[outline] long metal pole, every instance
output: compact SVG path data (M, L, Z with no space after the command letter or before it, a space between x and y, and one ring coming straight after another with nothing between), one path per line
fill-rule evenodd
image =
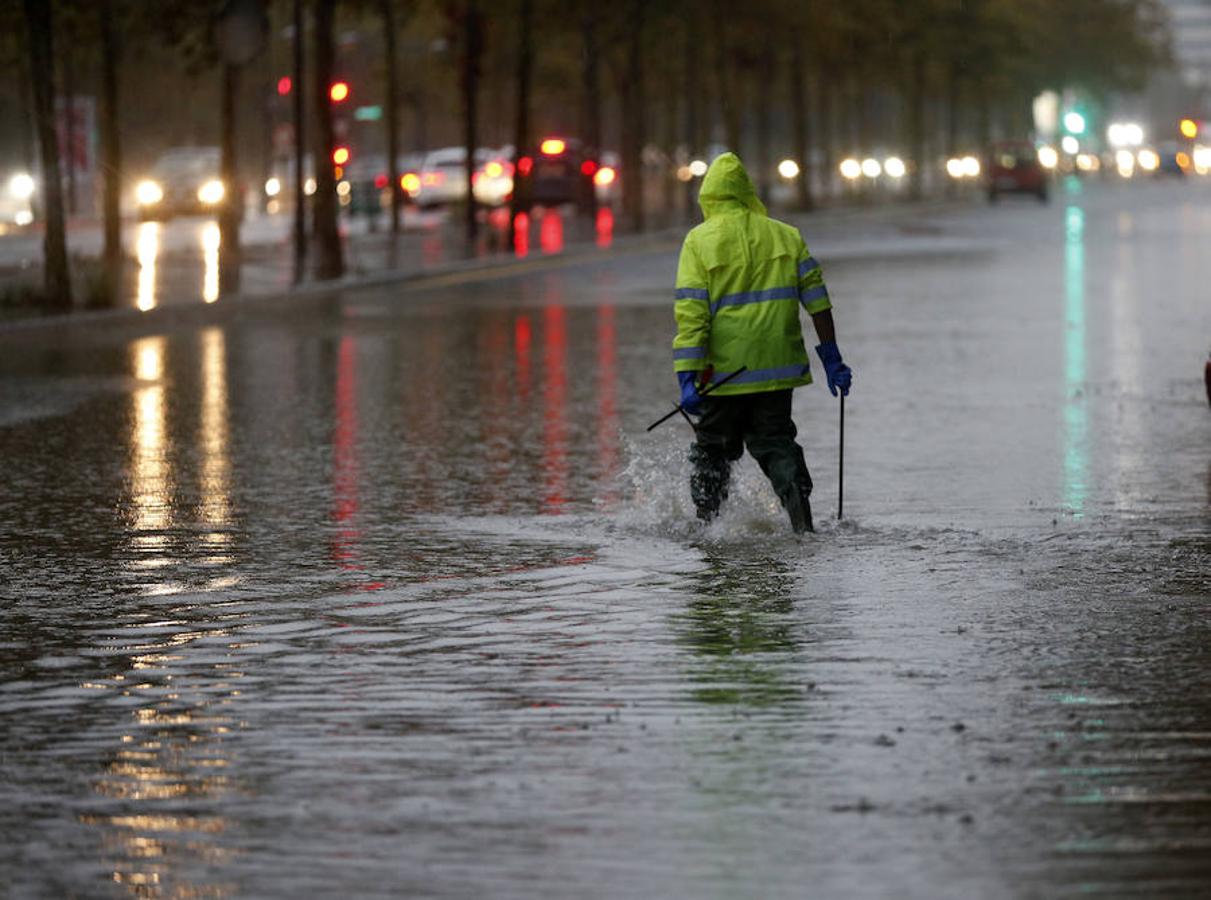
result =
M294 33L293 37L292 96L292 117L294 145L293 195L294 199L293 248L293 281L297 284L303 280L305 271L306 239L306 217L304 187L304 78L303 67L304 57L303 0L294 0L293 13Z
M843 505L844 450L844 423L845 395L841 393L840 401L839 442L839 469L838 506L837 517L839 521L842 517Z
M747 366L742 366L741 368L716 382L714 382L699 392L700 397L706 396L715 390L743 373L747 371ZM651 431L661 424L679 413L686 417L686 413L680 404L677 404L673 410L647 427L647 431Z

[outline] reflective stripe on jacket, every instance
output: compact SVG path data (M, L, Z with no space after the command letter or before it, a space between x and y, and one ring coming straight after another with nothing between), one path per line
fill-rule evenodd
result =
M720 395L753 393L806 385L812 382L799 314L802 305L810 315L832 307L820 269L796 228L768 217L738 156L725 152L709 166L698 198L706 221L689 231L681 251L675 288L675 316L679 330L673 342L674 371L699 371L713 366L715 382L745 366L748 370L716 391Z

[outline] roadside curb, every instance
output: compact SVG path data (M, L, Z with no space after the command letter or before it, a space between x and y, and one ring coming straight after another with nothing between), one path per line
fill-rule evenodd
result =
M580 264L648 252L663 252L679 243L683 229L677 228L617 238L605 249L586 243L557 254L535 254L522 257L487 257L453 262L421 269L387 270L354 274L333 281L307 282L276 291L231 294L211 303L203 302L161 305L149 310L133 308L87 310L0 321L0 339L40 331L66 330L97 325L119 325L140 323L168 325L197 320L204 321L214 316L264 303L269 304L295 299L309 299L349 291L356 291L393 284L423 287L426 281L479 273L504 278L527 274L540 267Z
M396 269L357 273L337 280L320 282L308 281L279 290L233 294L210 303L201 302L161 305L147 311L131 307L116 309L88 310L0 321L0 340L37 332L68 330L101 325L174 325L206 320L260 304L272 304L295 299L308 299L390 285L424 288L425 282L476 274L504 278L528 274L539 268L569 266L652 252L666 252L677 248L689 226L681 225L613 239L606 249L585 241L557 254L532 253L524 257L493 256L469 259L418 269ZM906 215L927 215L947 212L971 205L961 200L941 200L911 204L827 207L805 212L779 213L782 220L809 231L812 222L849 223L875 217L891 225ZM838 260L864 254L834 253Z

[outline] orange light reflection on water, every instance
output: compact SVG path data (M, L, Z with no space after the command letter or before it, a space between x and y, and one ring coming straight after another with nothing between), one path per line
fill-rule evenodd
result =
M136 240L136 258L139 265L136 286L136 304L138 309L142 311L153 309L156 305L156 295L157 259L160 247L160 222L143 222L138 226Z
M216 222L211 221L204 225L201 232L201 239L204 266L202 294L204 302L213 304L219 297L219 252L221 241L221 233Z

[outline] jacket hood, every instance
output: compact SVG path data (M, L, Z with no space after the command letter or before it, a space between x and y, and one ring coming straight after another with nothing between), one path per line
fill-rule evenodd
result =
M763 216L767 215L767 210L758 197L750 178L740 159L733 152L725 152L716 158L711 164L703 180L699 195L699 204L706 219L729 208L743 207L752 212Z

